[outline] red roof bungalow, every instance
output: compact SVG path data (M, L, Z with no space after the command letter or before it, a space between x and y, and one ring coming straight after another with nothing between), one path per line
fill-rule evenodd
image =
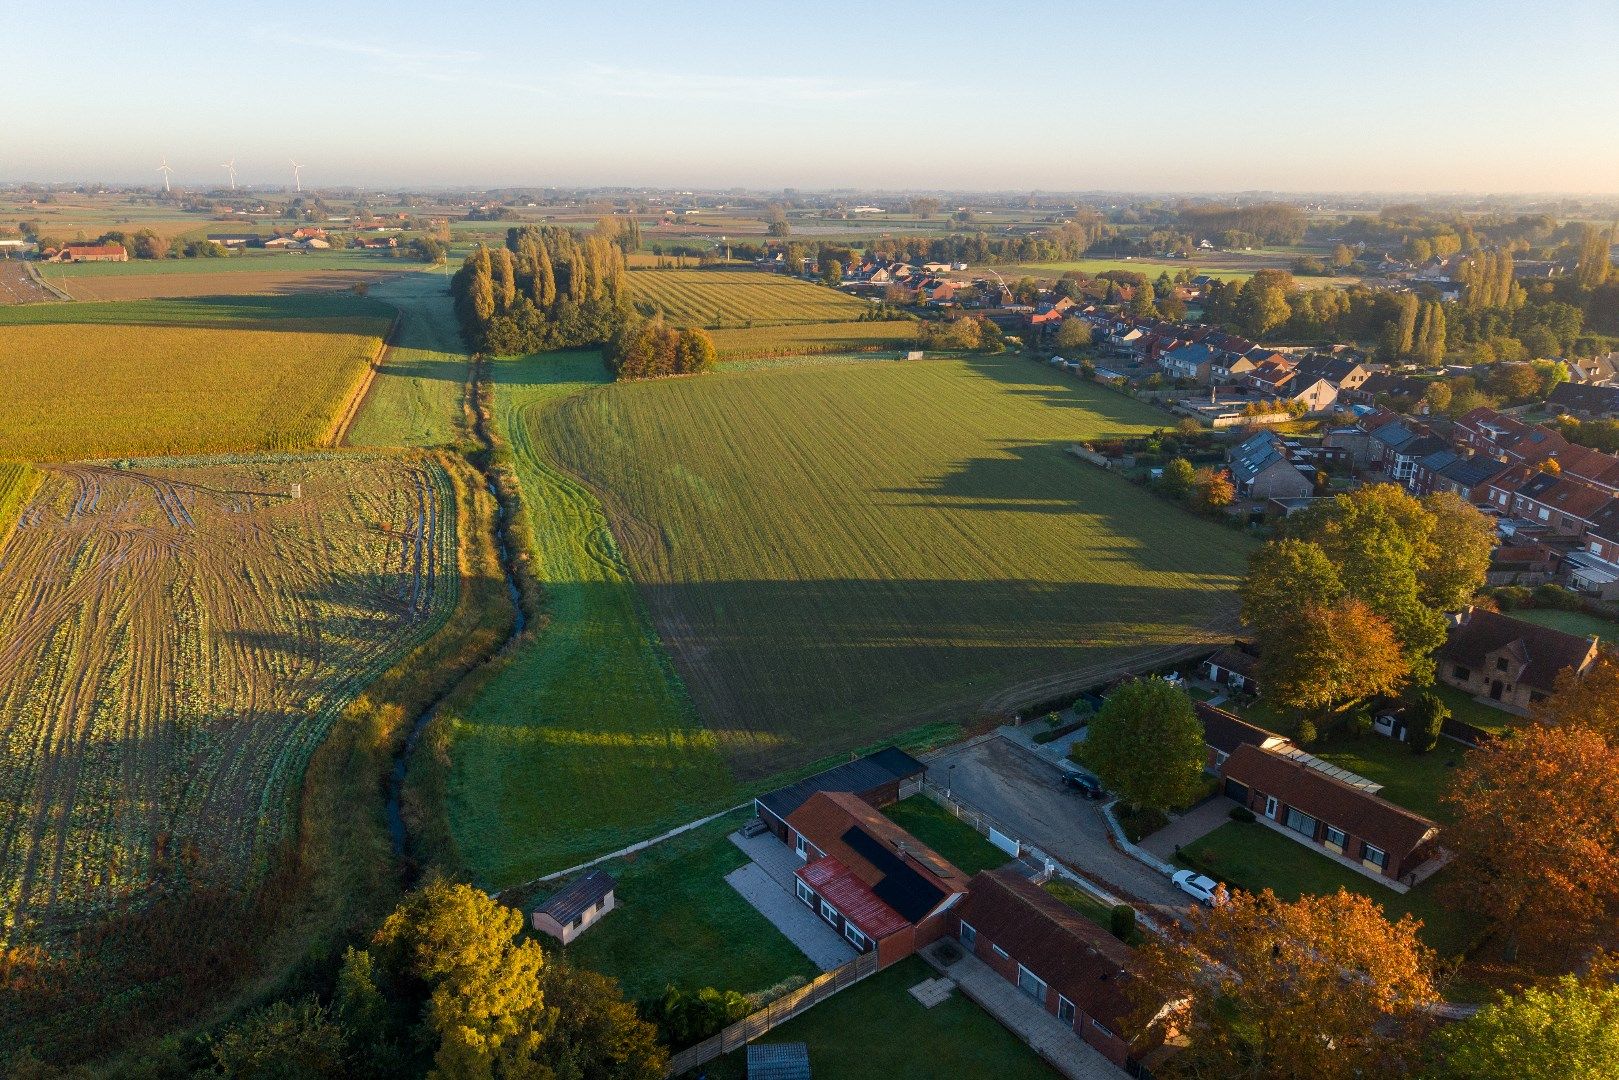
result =
M795 895L862 952L875 950L882 967L912 954L953 928L947 913L967 894L968 876L856 795L850 793L822 791L813 795L787 819L792 845L806 863L796 871Z
M1324 848L1369 874L1412 884L1440 853L1435 842L1440 828L1435 822L1334 777L1299 760L1246 744L1234 748L1221 770L1227 796L1289 831L1298 842Z
M1132 950L1041 888L1013 873L996 870L976 874L953 927L963 947L1065 1024L1115 1064L1124 1066L1131 1047L1123 1032L1125 1019L1133 1007L1126 991L1129 979L1124 970Z

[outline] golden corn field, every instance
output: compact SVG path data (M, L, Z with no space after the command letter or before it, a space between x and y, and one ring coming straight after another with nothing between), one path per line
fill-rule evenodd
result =
M83 464L52 466L0 555L0 934L13 939L72 928L121 901L138 899L178 878L230 886L252 882L285 836L306 763L339 711L373 677L442 624L457 595L452 481L430 458L339 454L162 462L122 469Z
M0 326L0 354L6 358L6 392L0 396L0 457L36 460L66 460L139 455L305 448L319 444L336 410L357 383L380 346L387 320L353 317L290 325L286 329L61 323Z

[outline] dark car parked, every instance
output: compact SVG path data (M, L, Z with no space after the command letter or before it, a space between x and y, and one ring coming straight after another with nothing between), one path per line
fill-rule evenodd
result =
M1095 778L1087 774L1072 772L1064 770L1061 781L1064 786L1075 790L1089 799L1098 800L1104 797L1106 793L1100 782Z

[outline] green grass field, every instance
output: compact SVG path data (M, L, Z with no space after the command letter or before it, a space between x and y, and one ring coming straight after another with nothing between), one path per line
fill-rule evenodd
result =
M453 751L448 787L448 814L459 858L482 884L511 885L633 842L743 800L713 733L704 728L645 616L644 609L595 496L555 466L534 436L553 423L558 404L607 380L598 353L554 353L494 365L499 428L509 437L531 535L524 557L545 590L544 626L497 673L470 707L442 716Z
M1313 754L1384 785L1381 797L1442 823L1448 823L1453 817L1439 802L1466 750L1464 746L1448 739L1441 739L1439 745L1427 754L1413 755L1406 743L1373 734L1358 738L1336 737L1325 739L1310 748Z
M319 445L378 348L392 313L385 306L347 294L88 304L42 304L0 308L0 356L4 357L7 391L0 399L0 456L32 460L282 449Z
M369 296L398 307L403 318L383 366L378 371L346 441L351 446L434 446L450 444L460 437L461 404L470 364L449 297L447 279L441 275L422 274L396 279L374 287Z
M968 719L1019 686L1033 687L1058 674L1112 663L1135 649L1211 639L1206 627L1230 618L1234 588L1252 541L1068 456L1063 447L1077 440L1149 431L1166 418L1127 397L1058 378L1043 367L1011 357L794 367L616 386L572 396L551 412L525 415L529 440L591 486L608 508L615 535L713 738L746 777L758 776L930 719Z
M566 950L576 964L618 978L628 997L639 1000L661 993L668 984L691 988L710 986L754 995L790 979L812 978L818 970L791 942L724 880L724 876L744 864L748 858L726 836L746 819L741 812L629 858L615 861L603 867L617 879L616 909Z
M885 808L884 814L968 875L1006 865L1012 858L997 848L971 827L925 796L917 795Z
M751 271L645 270L627 274L632 299L638 306L657 308L671 324L682 326L735 326L748 320L756 324L851 321L869 308L868 303L829 288L780 275Z
M910 987L936 975L920 957L911 957L854 985L762 1037L761 1043L805 1042L815 1080L939 1080L943 1078L992 1077L1004 1080L1053 1080L1058 1075L1020 1040L958 991L940 1004L927 1010L906 992ZM738 1051L703 1067L709 1080L744 1080L746 1073L745 1051Z
M788 357L832 353L907 349L917 333L917 324L910 320L814 323L723 329L711 331L721 362L755 358Z
M1229 822L1187 847L1196 861L1185 861L1231 886L1255 892L1268 887L1285 900L1293 900L1304 894L1319 895L1335 893L1340 888L1369 897L1381 906L1391 920L1408 913L1424 922L1420 937L1443 956L1456 956L1468 949L1482 929L1482 921L1468 914L1441 907L1433 894L1444 873L1405 894L1399 894L1260 823Z

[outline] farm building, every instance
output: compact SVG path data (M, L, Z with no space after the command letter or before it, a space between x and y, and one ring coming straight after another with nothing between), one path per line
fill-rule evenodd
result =
M242 248L250 246L261 246L264 239L259 233L211 233L206 235L207 241L229 248Z
M534 929L556 938L565 946L616 907L615 898L616 880L604 871L593 871L557 892L532 912L531 919Z
M789 817L817 792L844 792L856 795L875 807L887 806L919 790L926 768L920 761L896 747L887 747L755 798L755 809L760 819L784 842L788 842L787 823Z
M1443 864L1443 856L1436 844L1438 825L1429 819L1384 800L1373 793L1312 766L1307 756L1282 754L1247 743L1236 747L1221 767L1225 794L1298 842L1324 850L1341 863L1368 875L1411 884L1427 876Z
M787 818L792 847L805 862L796 872L795 895L862 952L875 951L881 966L891 965L947 932L947 913L967 892L968 876L854 793L819 791L812 796Z
M953 928L964 949L1022 991L1118 1066L1126 1065L1130 1044L1123 1034L1125 1018L1134 1007L1127 993L1128 977L1124 970L1133 950L1036 885L1011 872L992 870L977 874Z
M128 262L127 250L119 243L97 245L65 245L57 255L54 261L65 262Z
M1558 677L1567 670L1582 676L1594 661L1598 651L1598 640L1571 634L1470 606L1453 618L1445 644L1436 652L1437 674L1442 681L1505 710L1523 713L1553 692Z

